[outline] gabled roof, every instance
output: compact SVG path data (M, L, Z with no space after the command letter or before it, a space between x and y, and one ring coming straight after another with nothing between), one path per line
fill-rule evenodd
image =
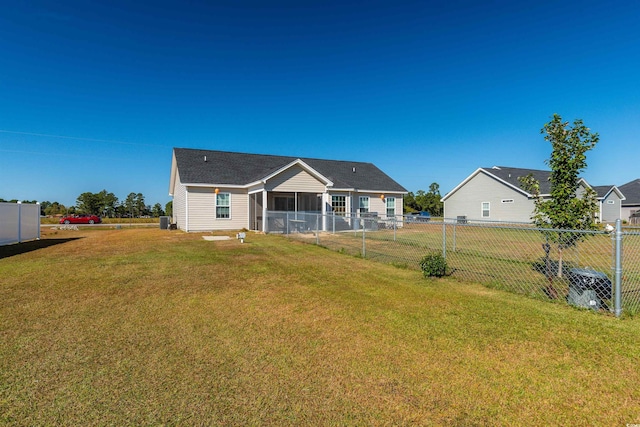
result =
M528 197L533 197L533 195L523 189L522 184L517 178L524 177L530 174L540 183L540 195L548 195L550 192L550 184L549 180L550 172L547 171L497 166L490 167L479 168L470 175L452 190L445 195L441 200L444 201L456 192L460 188L476 176L481 173L491 177L501 182L515 191L517 191Z
M640 205L640 179L636 179L625 184L619 187L620 191L625 195L626 199L622 206L632 205L630 206L636 205Z
M494 166L492 167L481 167L476 170L457 186L443 197L441 201L444 201L479 173L483 173L501 182L514 190L519 192L528 197L535 197L523 188L519 178L531 175L539 182L540 196L549 196L551 192L551 183L550 181L551 171L500 166ZM592 187L582 178L580 180L586 187ZM612 186L606 187L610 190Z
M606 185L602 186L593 186L592 188L596 193L598 199L605 199L611 192L615 192L621 200L625 200L625 195L614 185Z
M271 155L254 154L208 150L180 148L174 148L174 165L179 171L182 184L221 185L245 187L268 178L294 165L299 165L328 185L336 189L355 189L379 191L407 192L407 190L371 163L347 161L341 161ZM171 185L171 192L175 177L172 169Z

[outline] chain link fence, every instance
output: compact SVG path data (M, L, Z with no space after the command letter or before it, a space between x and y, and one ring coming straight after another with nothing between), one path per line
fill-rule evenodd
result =
M622 228L619 233L614 230L591 231L551 230L535 228L530 224L475 221L469 221L463 218L449 219L411 216L379 218L374 214L360 214L356 216L323 215L318 213L290 212L269 212L267 216L267 233L283 233L287 237L326 247L344 253L392 264L400 267L419 269L419 262L427 254L438 253L445 257L451 276L543 300L565 301L570 304L596 310L633 314L640 312L640 228ZM616 272L621 285L620 301L617 306L615 292ZM621 249L617 259L616 250L618 242Z

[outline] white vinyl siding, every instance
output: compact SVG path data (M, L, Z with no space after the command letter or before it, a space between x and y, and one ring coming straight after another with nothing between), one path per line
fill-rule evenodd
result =
M216 219L216 195L213 188L207 187L189 187L187 195L188 211L188 223L184 231L207 231L237 229L248 228L249 223L248 214L248 194L243 190L229 190L221 189L219 194L228 193L230 196L230 207L229 205L230 218Z
M295 192L318 193L325 193L325 185L316 178L304 170L301 166L296 165L269 179L265 187L267 191L282 192Z
M481 206L481 202L490 202L490 219L498 221L530 222L534 207L534 202L525 195L497 180L492 178L484 173L480 172L459 188L445 200L444 206L446 218L455 219L459 216L466 216L468 220L483 219ZM513 203L502 203L502 200L509 200L513 199Z
M187 225L186 204L186 195L187 197L186 187L180 182L180 178L177 172L176 181L173 197L172 216L172 222L176 224L177 228L181 230L185 230Z

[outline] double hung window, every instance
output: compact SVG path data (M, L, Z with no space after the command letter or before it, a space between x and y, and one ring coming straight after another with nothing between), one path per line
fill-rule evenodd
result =
M369 197L367 196L360 196L359 199L359 212L362 213L368 213L369 211Z
M389 217L394 217L395 215L395 197L386 197L386 216Z
M216 219L226 219L230 218L230 193L217 193L216 196L216 216L215 214Z
M483 218L487 218L490 217L490 202L482 202L482 216Z

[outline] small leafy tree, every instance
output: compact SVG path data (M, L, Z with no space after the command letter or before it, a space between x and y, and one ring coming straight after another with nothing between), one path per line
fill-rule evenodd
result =
M523 188L530 193L537 197L532 220L536 226L550 230L544 232L548 240L556 244L559 256L558 277L562 277L562 250L573 246L579 241L586 238L587 234L564 231L561 230L595 230L594 217L597 207L596 193L590 188L585 188L581 195L580 175L587 167L586 152L594 148L599 140L599 134L590 132L580 119L576 119L572 126L555 113L550 122L545 124L541 130L545 140L551 143L552 147L551 157L546 162L551 168L550 180L551 188L549 199L543 199L540 195L540 183L530 175L520 178Z

